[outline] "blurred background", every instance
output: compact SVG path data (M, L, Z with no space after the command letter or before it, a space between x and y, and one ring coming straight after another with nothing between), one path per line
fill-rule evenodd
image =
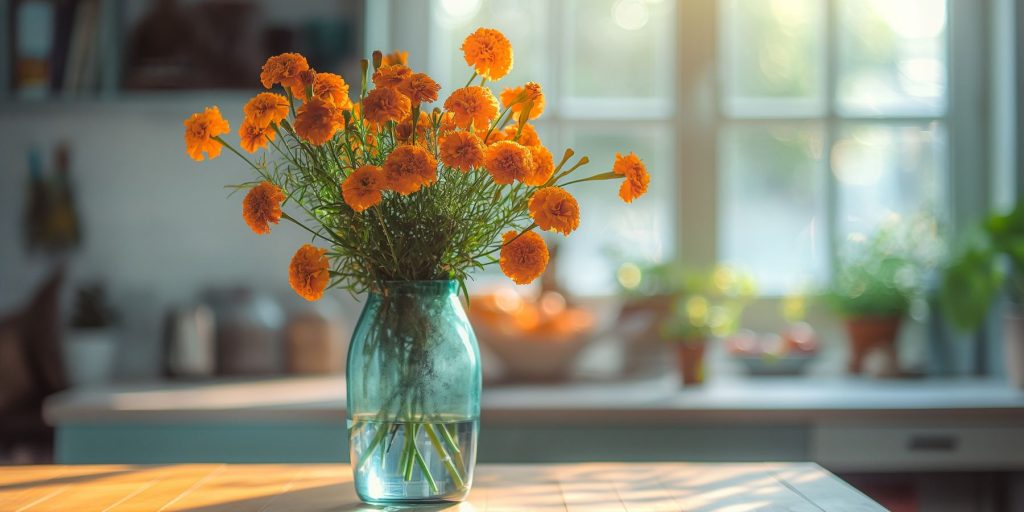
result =
M651 172L653 188L629 207L595 188L578 190L584 218L572 239L558 237L554 263L539 284L517 288L499 275L482 274L473 282L470 312L483 351L485 380L480 461L674 460L713 461L810 460L823 464L892 510L1024 510L1024 319L1018 268L1024 268L1024 209L1016 208L1024 166L1018 157L1024 9L1012 0L373 0L0 0L0 463L346 461L348 454L343 412L345 351L361 302L342 293L308 304L289 291L286 270L292 251L307 239L298 229L277 229L272 237L256 237L242 224L241 198L222 186L245 181L249 171L232 157L194 164L183 151L181 121L202 106L216 104L235 127L243 104L259 90L258 72L266 56L297 50L318 70L336 72L358 85L360 60L373 51L409 50L409 66L442 82L441 99L471 75L459 52L462 39L480 25L504 31L515 48L515 69L494 90L536 80L543 88L548 106L536 125L545 146L589 155L594 173L610 168L615 151L636 151Z

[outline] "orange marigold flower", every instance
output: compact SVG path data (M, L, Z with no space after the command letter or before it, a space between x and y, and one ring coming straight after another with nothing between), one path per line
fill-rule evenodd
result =
M533 166L532 171L528 177L522 181L523 183L530 186L542 186L551 178L554 172L554 165L553 156L548 149L540 145L535 146L527 146L531 152Z
M530 124L524 124L521 133L517 124L512 125L508 126L503 130L505 140L513 140L525 146L531 147L541 145L541 142L535 128ZM515 138L518 133L518 140Z
M508 231L503 236L504 244L500 251L499 264L504 274L518 284L528 284L542 274L546 268L549 258L548 248L540 235L532 231L526 232L519 236L515 231Z
M247 152L252 153L266 146L270 140L274 140L276 133L269 125L261 127L250 120L250 119L244 120L239 129L240 145Z
M505 127L500 133L500 139L496 140L494 137L494 133L488 140L490 142L495 142L499 140L509 140L516 141L516 137L518 132L518 125L511 125Z
M530 124L525 124L520 134L518 142L526 146L538 146L543 145L534 126Z
M229 124L221 115L218 107L214 106L206 107L202 113L195 113L184 121L185 132L184 137L187 154L193 159L199 161L204 159L203 153L205 152L207 157L211 159L218 157L222 149L222 144L213 138L229 132L230 128Z
M383 65L376 70L372 76L372 80L376 88L396 88L413 74L411 69L404 65Z
M381 202L385 178L381 167L370 165L363 165L351 173L344 181L341 186L344 201L356 212L361 212Z
M498 80L508 74L513 65L513 52L510 41L499 31L487 28L479 28L465 39L461 47L466 63L475 69L476 73L491 81Z
M352 108L352 104L349 94L349 86L341 76L331 73L317 73L312 86L313 90L313 97L317 98L332 104L336 107L344 110L348 110Z
M454 121L457 126L468 127L472 122L478 128L485 127L496 117L499 108L497 100L488 88L477 86L470 86L457 89L447 98L443 107L454 114Z
M415 192L423 186L427 186L437 180L437 162L431 153L420 146L402 145L394 149L385 161L383 167L387 188L403 195L407 195Z
M420 112L417 121L416 134L417 132L417 143L426 142L425 134L430 127L430 120L429 113L425 112ZM396 126L396 136L401 141L407 141L411 138L412 132L412 116L411 113Z
M503 185L511 184L515 180L524 181L533 171L532 155L529 149L515 142L509 141L502 141L486 147L483 165L496 183Z
M540 85L534 82L527 82L525 85L512 88L507 88L501 93L500 97L503 107L510 107L511 111L516 114L515 119L518 120L518 115L531 100L533 105L530 111L529 119L535 119L541 115L545 108L545 99Z
M411 102L406 96L391 88L377 88L368 93L362 102L363 111L365 118L372 123L383 124L389 121L401 121L406 117L411 109Z
M317 73L311 68L299 73L298 78L291 87L292 95L302 101L308 101L307 94L314 84Z
M475 167L479 167L484 162L484 147L478 136L470 132L456 131L442 138L439 150L441 162L446 166L466 172Z
M625 176L624 180L620 187L619 196L624 202L629 203L646 193L650 179L644 163L632 152L625 156L616 152L616 157L613 167L613 172Z
M246 120L250 121L254 125L260 127L265 127L272 123L278 123L287 118L289 107L288 101L285 97L278 94L264 92L258 94L247 102L243 108L243 112Z
M406 96L415 104L426 102L435 102L438 98L438 93L441 86L425 73L414 73L404 80L397 86L398 90Z
M446 111L441 114L438 124L439 126L439 134L445 134L456 130L457 128L455 121L454 112Z
M512 139L508 135L508 130L490 130L486 127L476 131L477 136L483 141L486 140L485 145L493 145L494 143Z
M289 267L289 282L294 291L300 296L309 301L314 301L320 299L329 282L330 277L329 268L329 261L326 255L326 249L319 248L309 244L305 244L294 254Z
M270 233L270 223L277 224L282 217L281 204L287 198L282 190L270 182L264 181L248 191L243 200L243 218L252 231L259 235Z
M338 110L331 104L319 99L315 98L300 107L297 112L294 125L295 132L304 139L315 145L321 145L332 139L335 134L342 126L343 120Z
M528 205L530 214L537 226L544 230L554 230L567 236L579 226L580 218L579 206L575 198L561 187L544 187L536 191L531 198Z
M301 79L300 74L309 69L308 61L301 55L296 53L284 53L269 58L264 65L261 72L260 79L263 86L268 89L272 88L274 84L279 84L283 87L290 90L295 87L301 87Z
M408 51L396 51L389 54L384 55L382 59L382 65L407 65L408 57Z

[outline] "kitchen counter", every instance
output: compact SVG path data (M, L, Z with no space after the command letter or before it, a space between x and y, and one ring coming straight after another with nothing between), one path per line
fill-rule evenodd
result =
M1012 389L1004 381L969 379L886 380L846 378L748 378L711 381L700 387L681 389L674 375L650 380L486 387L483 394L482 418L485 423L560 424L580 422L603 424L657 423L670 424L725 420L744 423L791 421L862 420L986 419L1024 422L1024 391ZM336 421L345 414L345 382L342 376L184 382L177 381L119 385L102 388L71 390L53 396L45 403L45 417L50 424L109 422L275 421L280 420Z
M886 380L848 378L721 378L696 388L680 389L674 375L649 380L490 387L483 394L479 458L486 462L641 461L815 461L835 471L1024 471L1024 394L1001 381L964 379ZM45 403L45 418L56 427L56 460L63 463L275 462L335 462L349 460L344 406L345 386L343 377L293 377L271 379L135 384L62 392Z

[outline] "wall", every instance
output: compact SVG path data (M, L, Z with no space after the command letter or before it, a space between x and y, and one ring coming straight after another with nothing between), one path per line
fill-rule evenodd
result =
M52 150L60 140L71 143L71 168L86 239L71 259L71 282L102 279L108 283L113 301L122 310L126 334L121 374L128 377L145 377L156 373L160 319L168 304L191 300L199 290L211 286L244 284L279 295L291 307L298 305L287 283L287 267L293 252L310 238L297 227L280 224L271 235L257 236L248 229L241 217L241 193L230 197L224 185L249 180L247 166L227 151L216 161L193 162L184 152L182 120L205 105L217 103L234 128L227 140L237 139L234 129L240 124L243 97L210 98L197 95L149 100L0 106L0 315L22 306L55 263L52 259L27 253L23 243L22 230L28 180L27 153L33 144L44 152L46 170L52 170Z

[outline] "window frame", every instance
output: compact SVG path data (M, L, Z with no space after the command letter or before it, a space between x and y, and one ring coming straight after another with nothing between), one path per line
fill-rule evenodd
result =
M884 116L841 112L837 104L837 90L839 39L839 0L823 0L824 68L820 76L824 106L820 112L812 108L777 116L769 111L753 114L732 111L720 93L725 91L726 64L720 57L726 51L722 0L697 0L678 3L680 39L679 92L677 99L681 120L679 153L697 164L694 171L681 170L680 203L700 205L689 209L694 212L714 212L710 215L679 213L684 232L679 235L687 249L680 252L684 264L702 266L715 264L720 260L721 176L717 166L720 136L728 127L750 123L819 123L823 132L823 155L819 172L825 172L825 219L828 225L826 249L827 282L834 274L839 247L839 187L831 166L831 154L844 126L865 123L881 125L926 124L937 121L945 132L945 204L939 206L953 243L960 239L989 208L987 156L985 149L986 113L979 107L988 87L989 62L977 58L988 46L984 37L987 13L983 2L947 0L947 22L945 42L947 91L945 111L936 114ZM773 290L763 294L765 299L778 299L782 291ZM698 177L702 174L716 178L703 183ZM706 224L702 227L693 217L699 218Z

